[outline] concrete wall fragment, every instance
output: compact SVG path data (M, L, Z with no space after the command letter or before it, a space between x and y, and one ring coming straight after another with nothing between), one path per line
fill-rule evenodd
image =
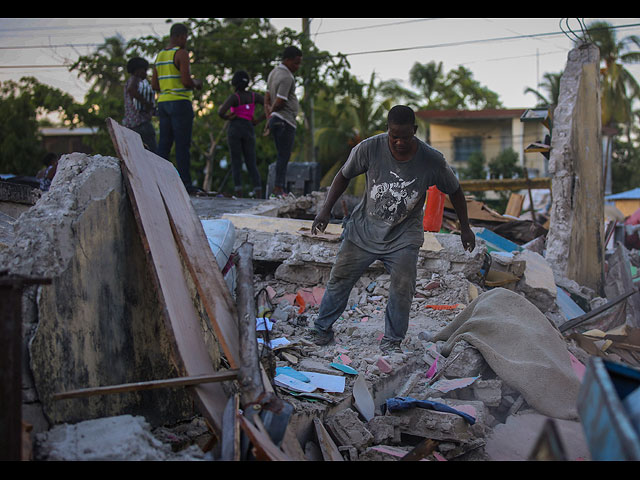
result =
M566 277L601 293L604 281L603 235L604 203L603 196L604 192L601 138L601 124L599 64L600 58L598 48L591 44L583 44L569 52L567 63L561 79L558 104L554 111L549 169L552 180L553 198L550 215L550 228L547 240L546 257L553 269L556 276Z
M50 190L29 210L21 215L15 226L15 243L1 252L3 263L11 273L52 278L52 284L39 287L37 294L26 295L25 320L31 370L23 375L25 395L29 402L22 411L26 421L37 426L36 431L46 429L46 423L35 417L40 410L49 424L55 424L123 414L144 415L152 425L182 419L194 413L191 400L184 390L167 389L54 401L51 395L68 390L176 377L177 373L171 361L171 352L156 293L151 281L143 247L123 182L118 159L74 153L62 157Z

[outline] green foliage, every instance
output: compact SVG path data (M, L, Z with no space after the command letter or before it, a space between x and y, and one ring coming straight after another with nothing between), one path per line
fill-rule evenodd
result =
M23 77L19 82L7 81L0 84L0 142L0 173L34 176L42 166L42 159L45 153L41 137L38 131L38 115L46 113L69 110L71 117L74 111L73 98L57 89L41 84L32 77Z
M481 109L498 108L502 106L498 94L483 86L473 78L473 73L462 65L444 75L442 62L436 64L432 61L426 64L415 63L410 72L410 81L413 86L419 88L423 98L419 108L428 109Z
M486 178L485 157L482 152L473 152L469 157L466 167L459 168L460 178L464 180L482 179Z

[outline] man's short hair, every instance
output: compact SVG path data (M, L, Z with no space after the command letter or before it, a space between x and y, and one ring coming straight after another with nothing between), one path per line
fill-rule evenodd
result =
M173 24L170 30L170 36L173 38L178 37L185 34L188 34L188 29L184 24L180 23L176 23L174 24Z
M140 57L134 57L128 61L127 66L127 72L132 74L139 69L143 69L147 70L149 66L148 61Z
M282 56L282 60L291 59L302 56L302 51L298 48L294 46L289 46L284 49Z
M408 125L415 126L415 115L413 111L410 107L403 105L396 105L390 109L387 117L387 121L388 125Z

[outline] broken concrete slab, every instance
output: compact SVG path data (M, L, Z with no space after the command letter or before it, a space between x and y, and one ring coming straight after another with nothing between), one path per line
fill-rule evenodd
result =
M36 460L45 461L152 461L183 460L213 460L210 454L204 454L200 448L193 446L176 454L172 450L171 446L162 442L152 435L150 426L143 417L128 415L117 416L84 421L76 424L62 424L36 436L37 441L35 450Z
M479 429L474 425L470 425L465 419L460 416L455 414L420 408L413 408L413 409L397 411L392 413L388 412L385 414L394 416L402 420L399 424L399 428L402 433L420 437L429 438L442 441L450 441L462 443L470 442L477 437L476 432Z
M525 295L525 297L540 309L543 313L548 311L554 307L557 296L557 289L553 271L547 260L539 254L529 250L523 250L515 255L515 261L525 260L526 264L522 277L517 285L517 290Z
M357 458L361 461L397 461L401 459L410 452L411 448L403 448L386 445L377 445L368 448Z
M485 451L492 461L527 461L539 437L545 423L549 417L533 412L524 413L510 416L505 423L496 426L486 439ZM559 434L569 461L582 460L590 460L590 455L582 427L581 422L575 421L553 419L559 431Z
M443 363L447 365L442 374L448 378L457 378L474 377L482 374L487 367L487 363L481 353L473 346L464 340L460 340L454 346L449 356L452 360L449 364Z
M33 207L23 213L15 227L16 242L0 253L3 262L12 272L51 278L52 283L27 293L23 318L26 334L24 340L29 352L29 373L22 376L29 403L39 406L49 424L72 422L124 413L144 414L153 425L193 415L193 405L185 391L173 389L103 396L80 400L52 401L52 394L74 389L179 377L171 358L171 347L161 320L162 314L149 272L144 249L124 186L118 158L71 154L62 156L50 188ZM29 416L24 419L36 427L43 425L42 420ZM212 348L212 357L219 356L218 348ZM31 415L39 409L31 408L24 411Z
M373 434L369 431L357 412L350 408L347 408L333 415L328 417L325 421L327 427L336 440L338 446L352 446L361 451L372 445L374 438Z

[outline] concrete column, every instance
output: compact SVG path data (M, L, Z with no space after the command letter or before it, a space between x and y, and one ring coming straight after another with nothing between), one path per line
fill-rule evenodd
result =
M604 199L601 130L599 51L595 45L585 44L570 51L565 69L561 80L558 104L554 112L553 129L549 167L552 183L553 202L551 207L550 228L547 240L546 258L552 266L555 275L571 279L602 294L604 279L604 250L603 245Z

